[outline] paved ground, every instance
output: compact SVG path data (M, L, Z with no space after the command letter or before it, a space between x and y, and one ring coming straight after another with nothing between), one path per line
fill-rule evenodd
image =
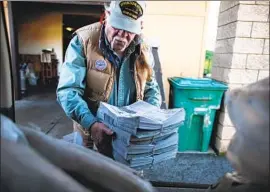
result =
M159 163L155 165L150 169L145 169L144 174L146 178L152 181L161 182L159 181L166 182L170 182L191 183L205 185L214 183L215 182L227 172L233 171L228 161L223 157L218 156L209 154L195 154L179 153L176 158Z
M203 184L212 184L225 173L232 170L227 160L223 157L219 157L212 154L193 154L179 153L176 159L168 160L168 161L157 164L150 169L144 170L144 174L147 179L154 181L190 183ZM41 93L37 93L20 101L16 101L16 122L19 124L39 129L44 132L54 137L60 138L64 135L72 132L72 124L71 120L67 118L59 105L56 101L55 90L45 90ZM164 192L170 189L159 189ZM190 188L187 192L192 191ZM173 188L171 191L175 191Z
M157 192L203 192L206 190L204 189L188 189L178 188L174 188L160 187L162 188L157 188Z
M43 93L37 93L18 101L17 100L15 104L16 118L16 123L22 125L39 129L47 134L58 138L62 138L62 136L72 132L72 121L67 118L59 104L57 103L56 98L55 91L51 89L45 89Z

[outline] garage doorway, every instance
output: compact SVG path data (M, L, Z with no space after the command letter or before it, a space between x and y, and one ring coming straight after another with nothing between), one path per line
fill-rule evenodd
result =
M63 17L63 56L63 63L64 61L65 55L67 47L68 47L69 43L73 36L72 35L76 30L82 27L99 21L99 17L90 15L72 15L64 14Z

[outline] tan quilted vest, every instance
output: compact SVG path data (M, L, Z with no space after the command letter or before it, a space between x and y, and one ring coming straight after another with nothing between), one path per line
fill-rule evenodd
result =
M110 94L112 90L114 79L116 77L115 70L114 66L103 56L99 47L99 41L101 29L102 25L99 23L95 23L90 25L83 27L77 30L76 33L83 45L84 53L86 57L87 72L86 77L86 88L84 98L93 114L95 114L98 107L100 101L107 102L109 98ZM136 96L137 100L143 100L144 94L145 85L147 80L152 72L150 68L148 67L146 53L149 49L146 45L142 45L140 49L140 53L139 57L135 61L134 73L134 77L136 88ZM108 66L103 70L98 70L96 67L96 60L105 60ZM74 128L84 130L78 123L74 122ZM145 60L141 59L143 55Z

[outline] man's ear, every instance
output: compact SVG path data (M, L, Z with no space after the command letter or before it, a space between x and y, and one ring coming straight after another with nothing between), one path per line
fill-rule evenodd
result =
M143 29L143 21L141 21L141 29Z
M101 24L105 23L105 18L106 20L105 15L105 11L100 17L100 22Z

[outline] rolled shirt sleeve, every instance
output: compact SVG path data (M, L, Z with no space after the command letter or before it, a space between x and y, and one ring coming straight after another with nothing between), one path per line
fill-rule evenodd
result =
M83 48L79 40L78 36L74 36L69 45L66 52L65 60L61 68L60 72L59 81L56 92L57 96L57 100L61 106L68 117L80 124L83 128L88 129L92 126L91 125L97 121L96 117L90 111L87 104L83 98L84 92L86 85L85 81L87 69L86 64L86 59L84 55Z

